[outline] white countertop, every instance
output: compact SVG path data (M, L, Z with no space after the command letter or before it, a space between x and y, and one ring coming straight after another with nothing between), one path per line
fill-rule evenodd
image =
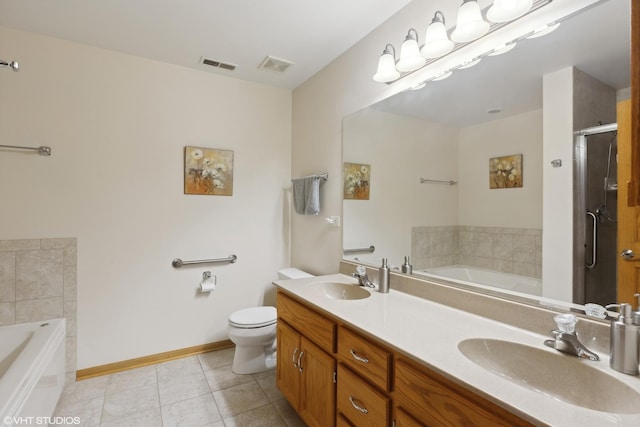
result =
M464 356L458 349L458 343L468 338L487 338L515 342L553 353L558 352L542 344L549 337L540 335L391 289L388 294L382 294L372 289L370 297L359 300L339 300L326 297L317 282L357 283L354 278L341 274L336 274L311 278L274 281L276 286L347 323L368 333L422 362L438 372L457 382L481 393L485 397L535 424L558 426L640 426L640 414L614 414L582 408L532 390L508 380L480 367ZM601 360L596 362L575 358L575 364L586 363L625 383L640 393L640 377L618 373L610 368L608 354L600 354ZM602 393L602 390L579 390L580 393ZM640 400L637 406L640 413Z

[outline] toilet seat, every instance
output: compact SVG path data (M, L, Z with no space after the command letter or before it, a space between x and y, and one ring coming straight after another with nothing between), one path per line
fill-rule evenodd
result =
M238 328L247 329L259 328L272 325L277 322L277 312L275 307L266 306L264 307L253 307L239 310L230 314L229 319L229 324L234 327Z

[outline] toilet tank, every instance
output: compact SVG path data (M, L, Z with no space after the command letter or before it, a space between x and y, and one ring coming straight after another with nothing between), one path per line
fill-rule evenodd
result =
M278 270L278 279L282 280L287 279L292 279L309 278L314 276L310 274L296 268L286 268Z

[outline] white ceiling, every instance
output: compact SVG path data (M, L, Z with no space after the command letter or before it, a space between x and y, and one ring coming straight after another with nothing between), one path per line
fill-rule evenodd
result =
M0 26L29 31L192 68L202 69L226 76L293 89L298 86L336 58L412 0L409 0L156 0L0 0ZM256 68L268 54L295 63L288 70L281 74ZM201 57L237 65L235 72L218 69L199 64ZM20 61L18 57L7 59Z

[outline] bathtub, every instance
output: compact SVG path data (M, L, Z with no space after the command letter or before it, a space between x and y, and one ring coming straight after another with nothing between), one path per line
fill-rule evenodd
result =
M4 427L12 425L25 424L29 417L41 417L41 421L46 417L52 417L65 382L65 337L66 331L65 318L44 321L0 327L0 426ZM41 422L46 426L49 422Z
M524 293L528 295L542 296L542 280L529 277L460 265L449 266L419 270L414 270L414 272L428 277L441 278L445 280L451 280L468 285L490 289L497 289L515 293Z

